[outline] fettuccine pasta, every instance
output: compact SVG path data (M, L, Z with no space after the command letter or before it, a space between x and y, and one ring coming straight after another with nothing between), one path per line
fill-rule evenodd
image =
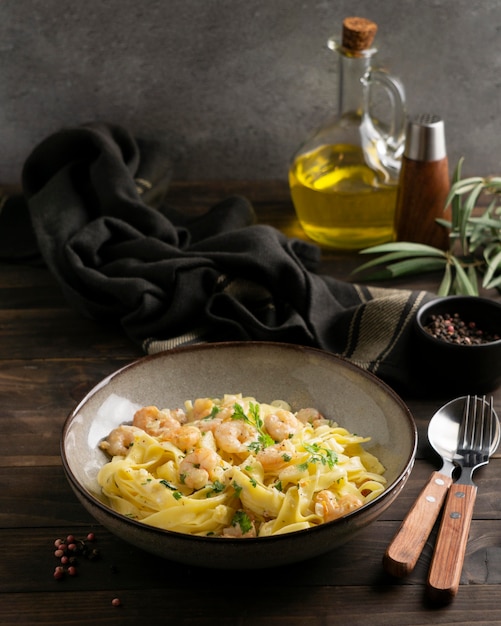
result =
M316 409L306 408L293 413L286 402L259 403L255 398L227 394L221 399L203 398L185 402L184 409L162 409L152 406L142 408L135 413L132 424L123 424L114 430L99 444L112 458L99 471L98 482L114 510L128 517L159 528L195 535L226 537L260 537L302 530L336 519L372 500L385 489L384 466L361 445L370 439L353 434L322 416Z

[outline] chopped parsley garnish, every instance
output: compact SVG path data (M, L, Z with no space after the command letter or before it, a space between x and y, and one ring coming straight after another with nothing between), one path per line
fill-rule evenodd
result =
M201 419L203 420L201 421L210 420L216 417L217 414L219 413L220 409L218 406L214 405L212 408L210 414Z
M214 482L210 484L211 488L208 492L207 491L206 497L211 497L216 494L221 493L225 488L225 484L217 480L214 481Z
M232 419L243 421L257 430L258 434L258 440L255 442L251 442L248 446L249 450L256 452L275 443L272 437L263 430L264 424L260 416L259 406L257 403L249 402L249 415L246 415L241 405L237 403L233 405Z
M327 465L331 470L338 460L337 454L332 450L316 443L310 444L305 443L304 446L305 450L312 456L304 463L300 464L298 467L303 470L307 468L309 463L320 463L323 465Z
M166 487L172 490L172 491L176 491L177 489L177 487L175 485L168 481L164 479L162 479L158 482Z
M242 491L242 486L241 486L235 482L233 483L233 487L235 491L235 497L238 498L239 498Z
M231 524L233 526L239 526L243 535L250 531L253 527L252 522L249 516L245 512L240 510L235 513L232 519Z
M176 500L180 500L182 497L182 493L178 491L176 486L170 482L162 478L159 482L167 488L174 492L172 494Z

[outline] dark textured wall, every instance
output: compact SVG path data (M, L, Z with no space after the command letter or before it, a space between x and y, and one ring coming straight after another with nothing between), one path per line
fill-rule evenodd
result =
M372 18L380 25L377 40L380 60L405 82L409 113L434 112L444 117L451 167L462 154L466 157L465 174L501 173L501 0L142 0L0 0L0 182L17 182L25 158L39 141L58 129L95 120L115 121L142 136L164 136L177 160L175 177L179 179L212 178L239 179L286 178L288 159L307 133L336 106L336 55L325 47L329 35L339 33L343 17L356 14Z

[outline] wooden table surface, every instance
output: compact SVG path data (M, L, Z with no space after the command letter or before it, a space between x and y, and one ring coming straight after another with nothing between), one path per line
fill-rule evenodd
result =
M142 354L119 330L85 319L69 308L52 276L45 268L0 263L0 482L0 623L5 626L12 624L140 624L297 625L364 624L394 626L433 624L501 624L501 452L497 453L488 466L477 471L474 477L479 489L459 592L453 603L445 607L430 607L425 598L425 582L433 546L433 533L413 573L405 580L394 580L383 572L381 561L387 545L432 470L441 466L427 442L427 421L443 401L404 397L416 420L420 436L417 460L407 485L388 511L350 544L311 561L282 568L247 572L208 571L167 562L126 544L95 523L74 496L64 476L58 449L63 421L83 395L108 374ZM186 183L174 185L167 197L175 207L206 207L238 191L254 203L261 221L275 226L292 236L302 236L284 184L268 183ZM101 559L82 562L77 576L54 581L54 540L71 534L80 539L93 531ZM354 254L325 253L320 272L347 279L351 269L361 262ZM436 290L440 276L432 275L390 283L394 286ZM494 394L496 411L501 414L501 389ZM120 598L121 606L113 606L113 598Z

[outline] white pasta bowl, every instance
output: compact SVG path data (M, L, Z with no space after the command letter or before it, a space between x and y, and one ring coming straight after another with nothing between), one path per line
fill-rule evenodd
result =
M144 357L119 370L104 380L88 393L67 418L63 429L61 447L63 466L70 484L81 503L99 523L124 540L140 548L170 560L190 565L224 569L252 569L282 565L307 559L329 551L348 541L379 517L392 503L405 485L413 466L417 444L417 430L410 412L398 395L379 379L348 362L331 354L317 349L288 344L262 342L230 342L187 347ZM110 459L98 446L112 429L125 422L130 422L137 408L149 405L172 408L184 405L184 400L240 393L268 403L278 399L288 401L293 411L312 406L351 432L371 437L364 447L379 459L385 468L385 490L374 499L340 518L304 530L262 537L245 538L196 536L160 529L129 518L112 510L97 481L98 471Z

